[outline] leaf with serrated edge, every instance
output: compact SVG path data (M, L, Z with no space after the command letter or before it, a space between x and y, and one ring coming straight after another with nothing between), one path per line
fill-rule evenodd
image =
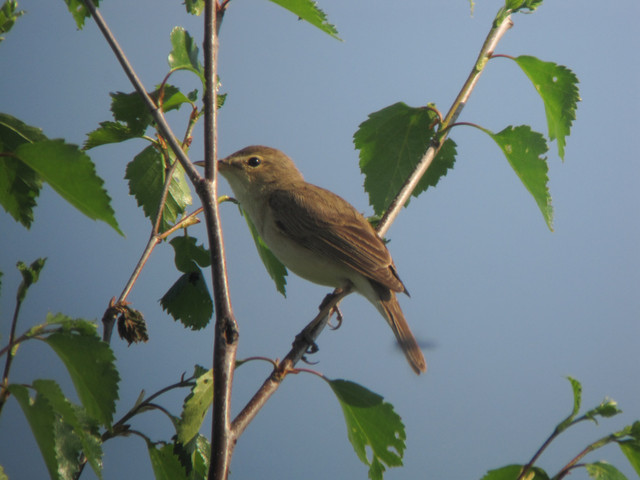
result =
M515 60L531 81L543 100L547 121L550 140L557 139L559 157L564 160L564 153L566 138L569 134L575 115L577 104L580 100L578 86L578 77L567 67L550 62L543 61L531 56L518 56Z
M339 402L344 414L349 440L361 461L370 467L368 476L373 479L381 479L386 467L401 466L405 445L405 429L400 417L395 412L392 405L384 401L382 397L355 383L344 380L327 380ZM367 449L371 455L371 461L367 456Z
M194 330L198 330L208 325L213 313L213 303L201 270L196 267L193 271L183 274L171 287L160 300L162 308L186 326Z
M78 29L82 29L84 25L85 19L90 17L91 15L85 4L82 0L64 0L67 5L69 11L72 15L76 23ZM99 6L99 0L92 0L96 8Z
M198 433L204 419L213 401L213 370L208 370L197 378L196 383L191 392L186 398L184 402L183 409L177 429L178 441L183 444L190 442Z
M316 3L311 0L270 0L274 3L294 13L298 18L306 21L324 32L337 39L340 40L336 27L328 22L326 15L322 10L318 8Z
M18 402L29 424L42 455L50 476L53 479L58 478L58 463L55 450L54 428L54 424L56 420L52 406L46 398L41 395L36 395L35 400L30 397L27 388L21 385L12 384L7 388Z
M551 203L551 198L548 188L548 167L546 159L543 155L548 149L544 138L540 133L532 131L529 126L520 126L514 127L510 126L495 134L485 129L481 129L489 134L499 146L513 169L524 185L534 198L549 229L553 232L553 209Z
M64 395L58 384L52 380L34 380L33 385L34 389L48 400L60 421L56 424L63 424L72 430L64 433L67 437L76 436L78 441L67 441L67 447L78 446L70 449L67 462L71 468L77 469L78 465L77 460L82 452L85 456L88 462L98 477L102 478L102 445L97 423L88 417L82 408L72 404ZM56 444L59 440L58 435L56 430Z
M413 171L428 148L434 132L432 127L437 116L431 109L410 107L401 101L371 114L359 127L353 138L355 147L360 151L360 168L365 177L364 187L369 196L369 201L377 215L382 215ZM452 140L447 140L413 193L416 197L430 186L435 186L453 165L455 160L455 145Z
M179 459L173 452L173 445L167 444L158 449L152 444L147 442L147 445L155 480L187 480L187 474Z
M126 124L119 122L106 121L99 123L100 127L87 134L87 138L83 146L84 151L99 146L114 143L119 143L134 138L138 138L142 137L142 133L133 130Z
M29 229L34 219L33 210L36 205L36 200L42 187L42 182L40 177L33 169L17 158L12 155L6 155L0 163L0 205L17 221ZM0 152L12 154L21 144L47 140L41 129L30 126L15 117L0 112Z
M115 408L115 402L118 397L118 388L119 376L115 366L115 357L108 344L102 341L95 333L91 335L79 332L59 331L48 336L44 340L56 353L66 366L81 402L89 415L105 426L110 426Z
M103 187L104 181L95 173L95 167L90 158L75 145L68 144L61 140L49 140L32 143L24 143L16 149L15 154L30 167L60 195L72 205L91 219L104 221L122 235L110 204L110 198Z
M145 214L151 221L155 221L166 178L166 171L162 156L154 147L148 146L133 159L126 167L125 179L129 180L129 191L136 199L138 205L142 207ZM191 194L181 166L177 165L173 175L162 214L162 218L159 231L164 231L174 224L178 217L192 201Z

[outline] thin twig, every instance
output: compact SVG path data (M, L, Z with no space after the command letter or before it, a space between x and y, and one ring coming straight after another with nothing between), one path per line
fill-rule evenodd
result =
M491 57L498 43L513 23L509 15L501 24L492 27L481 49L475 64L472 70L445 118L440 124L439 130L442 134L436 135L425 153L390 205L378 224L377 231L380 236L384 236L415 189L418 183L424 175L436 156L448 135L448 125L456 121L465 106L486 64Z
M9 384L9 375L14 355L13 348L15 344L15 335L20 308L22 303L22 299L18 297L16 300L16 304L11 324L9 340L7 348L7 356L2 379L2 383L0 386L0 412L1 412L6 401L9 396L9 392L8 388Z
M82 0L91 14L98 27L108 43L128 78L145 103L156 124L159 131L184 168L186 173L192 182L197 182L200 176L173 133L164 115L158 108L146 90L102 16L92 0Z

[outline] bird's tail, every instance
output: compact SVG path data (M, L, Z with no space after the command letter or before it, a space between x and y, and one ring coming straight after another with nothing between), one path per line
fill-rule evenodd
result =
M394 292L387 290L388 295L381 294L377 306L380 311L385 317L395 335L398 342L410 365L417 375L426 371L427 367L425 358L404 316Z

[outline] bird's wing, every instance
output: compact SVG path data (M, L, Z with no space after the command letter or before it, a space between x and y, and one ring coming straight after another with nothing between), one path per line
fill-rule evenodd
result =
M366 219L345 200L329 191L313 185L305 183L300 188L285 190L277 190L270 195L269 202L276 224L283 234L312 251L316 253L339 262L352 269L394 291L407 292L398 276L387 248Z

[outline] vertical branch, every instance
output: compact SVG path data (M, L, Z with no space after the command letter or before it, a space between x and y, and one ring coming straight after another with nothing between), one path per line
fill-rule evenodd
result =
M217 0L206 0L204 15L205 24L203 45L206 83L204 96L205 166L205 178L196 184L196 189L202 200L212 259L212 276L216 316L213 360L214 386L213 416L211 442L212 448L208 476L209 480L223 480L227 478L234 443L230 427L231 392L237 347L238 335L237 324L233 315L228 288L224 248L217 199L217 54L218 48L217 25L221 19L225 7L219 6Z

